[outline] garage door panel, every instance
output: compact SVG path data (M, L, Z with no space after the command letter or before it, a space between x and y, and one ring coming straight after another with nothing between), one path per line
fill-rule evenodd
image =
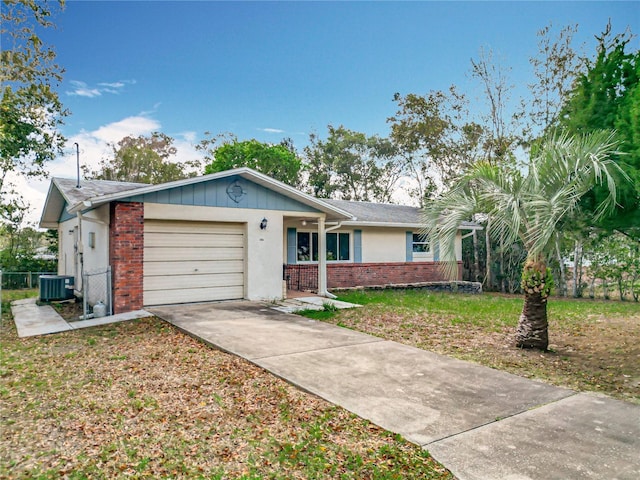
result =
M165 262L188 261L207 261L220 259L231 260L242 260L244 257L244 249L237 247L204 247L198 248L178 247L174 248L170 247L145 248L145 262Z
M242 299L244 296L244 288L239 286L228 286L222 287L187 289L174 289L162 291L149 291L145 292L145 305L158 305L178 303L186 303L225 300Z
M145 276L159 276L164 275L169 271L173 274L177 275L196 274L225 273L230 273L243 272L244 268L244 263L241 258L236 260L186 261L164 262L149 262L145 263L144 272Z
M145 246L144 251L144 306L244 298L245 244L244 224L147 220L144 229Z
M174 247L178 246L191 247L243 247L244 238L242 234L234 234L228 233L215 235L198 233L155 233L151 234L145 234L144 247Z
M239 232L243 233L243 228L242 224L232 223L211 223L207 222L171 221L145 220L145 233L186 233L191 234L195 233L206 234L221 234L228 233L235 234Z
M144 278L144 290L148 291L188 288L199 288L229 286L243 286L243 272L237 273L215 274L189 275L153 276Z

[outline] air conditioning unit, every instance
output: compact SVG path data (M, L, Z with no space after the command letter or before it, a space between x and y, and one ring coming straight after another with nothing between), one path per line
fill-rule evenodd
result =
M43 275L39 277L40 285L40 300L45 302L50 301L68 300L74 298L74 276L54 275Z

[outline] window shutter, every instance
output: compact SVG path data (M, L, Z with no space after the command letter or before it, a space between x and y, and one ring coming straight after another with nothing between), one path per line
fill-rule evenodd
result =
M287 228L287 264L297 264L297 241L296 228Z
M406 261L409 262L413 261L413 232L407 230L406 235Z
M354 263L362 263L362 230L354 230Z

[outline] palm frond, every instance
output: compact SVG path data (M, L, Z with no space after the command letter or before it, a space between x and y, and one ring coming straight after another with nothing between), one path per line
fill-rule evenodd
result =
M571 136L565 133L556 134L540 143L529 161L526 174L518 170L510 170L485 162L480 162L472 166L453 188L429 205L424 212L425 230L440 246L441 260L455 264L455 237L460 223L471 218L474 213L486 213L491 219L491 233L500 236L506 242L512 242L519 238L524 244L530 258L538 258L550 245L558 232L558 225L578 208L581 198L597 185L606 186L607 196L597 207L595 214L598 218L614 209L616 202L616 175L626 176L610 155L617 154L615 134L611 132L597 132L583 136Z

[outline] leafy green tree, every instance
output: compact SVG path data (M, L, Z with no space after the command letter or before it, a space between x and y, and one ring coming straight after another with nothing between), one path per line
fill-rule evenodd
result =
M624 300L627 293L631 294L635 301L638 301L638 287L637 283L640 278L640 243L618 232L610 233L601 233L592 236L587 246L588 250L586 257L590 261L589 272L592 277L592 296L594 289L594 280L599 277L602 281L605 298L609 298L608 286L609 280L617 286L620 301Z
M310 140L310 145L305 148L306 164L308 175L308 185L314 195L323 198L335 198L358 201L390 202L396 184L402 172L402 168L396 160L397 150L390 140L375 135L369 137L362 133L350 130L342 126L336 127L328 125L329 136L324 142L312 133Z
M209 162L205 168L205 175L241 167L248 167L253 169L291 186L298 187L301 180L302 163L296 152L290 139L285 139L282 143L273 145L260 142L254 139L243 141L239 141L234 137L219 136L203 140L197 148L205 153L205 162ZM215 146L221 139L224 143L219 146Z
M149 136L125 137L116 144L111 144L112 156L101 161L97 171L85 172L89 178L105 180L154 184L158 184L195 176L200 165L197 161L181 163L172 161L171 157L175 155L177 151L173 144L174 139L160 132L154 132Z
M0 11L2 47L0 51L0 194L0 215L4 218L10 205L16 206L19 198L12 186L5 183L10 172L29 177L44 176L47 162L55 158L62 150L64 139L58 128L68 113L63 107L54 88L61 80L62 69L55 63L55 51L43 43L38 35L39 30L53 26L52 18L56 10L64 5L63 0L54 4L32 0L3 0Z
M6 223L0 226L0 270L7 272L55 272L57 268L56 261L45 258L42 254L49 253L48 249L50 240L46 232L39 231L29 227L23 228L17 228L13 225Z
M455 240L459 224L477 212L487 213L492 220L490 227L495 235L502 236L507 245L520 239L528 255L521 275L525 299L516 334L517 347L547 349L548 342L547 299L553 286L548 263L560 223L578 207L580 200L598 184L606 185L609 194L597 208L596 213L600 218L615 206L616 192L615 174L620 169L610 157L615 151L616 143L611 133L599 132L582 137L558 135L543 141L532 149L526 172L483 161L472 166L453 188L428 206L425 212L426 232L440 247L440 255L449 267L449 273L453 276L458 267L455 261Z
M598 43L595 60L584 59L585 67L584 72L579 75L562 109L559 121L561 127L573 133L585 133L600 130L617 130L621 154L614 157L624 173L629 177L629 181L619 180L619 193L618 204L612 215L591 224L609 230L617 230L640 239L640 51L627 52L632 38L630 32L612 36L610 23L601 36L597 36ZM582 206L585 213L593 212L602 199L608 195L606 189L596 187L584 200Z

